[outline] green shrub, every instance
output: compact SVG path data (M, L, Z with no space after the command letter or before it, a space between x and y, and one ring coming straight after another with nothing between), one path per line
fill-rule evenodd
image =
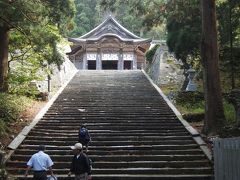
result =
M9 122L13 122L19 119L20 113L26 109L30 104L32 101L31 99L24 96L20 96L9 94L4 93L0 93L0 134L6 133L7 129L7 125Z
M204 113L204 103L202 100L202 102L195 104L188 104L190 103L183 104L183 102L180 106L179 104L177 105L176 105L178 110L183 114L199 114Z
M175 98L176 106L179 111L183 114L195 114L204 113L205 111L205 107L204 94L201 92L179 92ZM226 120L227 125L234 124L236 120L236 113L233 105L226 100L224 98L223 104L224 108L224 112Z
M224 101L224 112L226 120L228 124L232 124L236 122L236 114L234 106L230 103L226 101Z
M201 92L192 92L180 91L182 92L178 92L178 93L175 100L176 102L176 104L181 105L181 104L186 105L192 107L190 106L195 106L195 104L198 108L198 106L203 104L204 102L204 94Z
M3 135L7 133L7 126L5 121L4 123L4 120L0 118L0 135Z
M153 58L156 51L160 46L161 45L155 45L155 46L146 52L146 59L150 64L153 60Z
M182 92L178 92L175 98L175 104L179 111L183 114L199 114L204 113L204 94L201 92L190 92L180 91Z
M9 75L9 89L10 93L25 96L32 97L36 97L39 93L39 92L36 87L32 87L30 86L30 82L34 80L35 76L27 75L23 75L19 73L15 73L14 75L13 73Z

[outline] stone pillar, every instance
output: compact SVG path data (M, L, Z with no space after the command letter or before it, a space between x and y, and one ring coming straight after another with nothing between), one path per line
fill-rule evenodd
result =
M123 50L121 47L119 52L118 59L118 70L123 70L124 65L123 62L124 64L123 57Z
M186 91L196 91L197 89L196 85L193 81L196 71L194 69L190 68L187 72L189 81L187 87L186 86Z

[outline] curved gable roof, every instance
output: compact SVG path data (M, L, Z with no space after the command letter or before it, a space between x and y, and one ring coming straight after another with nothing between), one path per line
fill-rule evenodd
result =
M125 28L119 23L118 23L116 19L113 18L113 16L109 15L102 23L92 30L84 35L78 38L79 39L97 39L104 34L115 34L120 37L124 39L142 39Z
M134 34L125 28L119 23L118 23L116 19L114 19L110 14L102 23L95 28L89 32L80 37L76 38L68 38L69 41L74 43L77 44L83 44L92 42L96 42L100 40L105 37L115 37L124 42L127 42L137 44L141 44L150 43L151 41L151 39L144 39Z

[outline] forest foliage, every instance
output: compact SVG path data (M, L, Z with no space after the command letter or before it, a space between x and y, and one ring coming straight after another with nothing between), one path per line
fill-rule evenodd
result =
M60 66L63 61L63 59L58 50L57 44L61 41L62 37L70 30L72 24L73 24L71 20L75 13L75 6L74 1L70 0L63 1L59 0L55 1L49 0L16 0L18 1L0 0L0 40L1 38L0 47L0 63L1 67L0 80L0 91L11 91L11 83L17 80L23 81L25 80L28 82L40 75L36 74L38 69L42 69L48 71L48 65L53 64ZM21 72L29 72L29 75L23 73Z
M0 134L8 132L8 123L18 120L22 111L24 111L32 102L27 96L33 97L36 92L28 84L33 80L39 80L44 78L51 73L51 70L48 65L55 64L60 67L64 59L58 49L58 44L62 41L64 36L66 37L67 32L70 31L73 25L72 19L75 13L75 5L73 0L0 0Z

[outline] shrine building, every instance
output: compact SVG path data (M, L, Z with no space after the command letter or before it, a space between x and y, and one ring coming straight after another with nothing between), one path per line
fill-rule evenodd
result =
M70 60L73 62L77 69L90 70L123 70L127 69L131 70L145 68L146 62L145 53L150 46L151 39L144 39L137 36L125 28L120 24L110 15L99 25L95 28L89 32L82 36L78 38L67 38L72 44L70 53L68 53Z

